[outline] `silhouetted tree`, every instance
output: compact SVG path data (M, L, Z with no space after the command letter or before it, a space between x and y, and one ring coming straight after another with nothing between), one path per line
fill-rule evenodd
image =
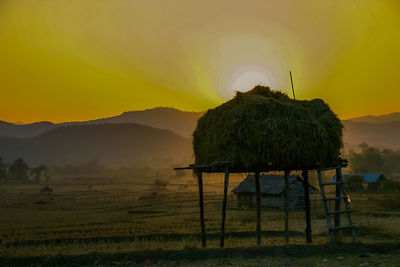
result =
M46 166L42 164L42 165L39 166L35 168L31 169L31 173L32 173L34 177L34 181L37 183L40 183L41 177L45 177L46 179L46 174L48 170Z
M7 181L8 176L7 174L7 170L6 166L1 157L0 158L0 181Z
M400 173L400 151L393 151L388 149L380 150L379 148L371 147L364 142L358 146L363 150L359 153L357 153L352 150L350 152L349 158L352 170L356 173L381 172L388 176Z
M8 176L11 181L24 182L28 181L29 179L29 167L28 165L23 159L19 158L12 163L9 168Z

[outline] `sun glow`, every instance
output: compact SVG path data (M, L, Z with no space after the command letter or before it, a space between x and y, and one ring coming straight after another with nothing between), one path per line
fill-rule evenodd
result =
M239 73L235 73L232 78L233 81L230 87L230 91L231 97L234 95L235 91L245 92L251 89L257 85L271 86L271 82L267 75L264 72L256 70L246 70L244 71L240 71Z

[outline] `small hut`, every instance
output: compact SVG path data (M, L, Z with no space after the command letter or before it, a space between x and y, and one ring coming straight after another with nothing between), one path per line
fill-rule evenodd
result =
M342 175L342 178L344 182L346 182L347 186L354 187L354 185L350 186L349 181L353 180L358 180L361 182L360 183L359 187L363 188L364 186L368 188L368 190L373 191L378 191L382 189L382 185L385 180L387 180L385 176L381 173L357 173L353 174L346 174ZM331 180L330 182L336 182L336 176L334 176ZM351 190L349 191L355 191L351 189L353 188L347 188ZM355 178L359 178L360 179L355 179Z
M261 205L262 207L283 209L285 201L284 195L285 183L283 175L263 174L260 177ZM250 174L237 186L231 191L236 195L238 206L244 208L254 207L256 203L256 199L255 176ZM291 174L289 177L289 208L292 210L304 210L304 181L298 174ZM314 193L318 189L308 183L308 185L310 194Z

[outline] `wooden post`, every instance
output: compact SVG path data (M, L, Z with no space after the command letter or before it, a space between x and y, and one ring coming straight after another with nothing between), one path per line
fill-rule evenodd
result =
M227 166L225 172L224 187L224 191L223 202L222 213L221 232L221 234L220 247L224 247L224 241L225 223L226 211L227 197L227 193L229 185L229 170Z
M200 170L198 173L198 177L199 195L199 199L200 215L201 233L202 243L202 247L205 248L206 248L206 238L205 231L204 214L204 210L203 191L203 186L202 173Z
M340 212L339 214L341 203L340 199L341 193L341 187L340 183L342 182L342 174L341 169L340 167L336 169L336 197L337 199L335 201L335 212L336 210L337 212L334 217L334 226L335 228L340 226ZM340 239L338 233L339 235L339 231L335 231L336 239L336 240Z
M305 206L306 226L306 239L307 243L311 243L312 241L312 230L311 225L310 206L310 200L309 187L308 170L303 170L302 175L304 182L304 202Z
M289 241L289 177L290 171L285 171L284 179L285 181L285 187L284 192L285 200L284 204L285 212L285 242L288 243Z
M257 238L257 245L260 246L261 244L261 200L260 181L260 174L257 170L255 173L255 177L256 195L256 201L257 219L257 224L256 228Z

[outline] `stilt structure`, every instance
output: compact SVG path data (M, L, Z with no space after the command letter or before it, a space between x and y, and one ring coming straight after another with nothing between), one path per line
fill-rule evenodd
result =
M343 165L329 168L323 168L317 169L318 176L321 193L324 205L328 228L331 242L335 242L335 233L340 230L347 229L352 229L353 242L356 240L356 234L350 214L351 210L347 195L344 189L343 182L341 179L341 168L347 166L347 161L343 160ZM222 209L220 241L220 246L224 248L226 212L228 188L229 188L229 177L230 173L241 173L244 171L238 170L230 170L228 161L224 161L213 165L196 165L192 164L187 167L183 167L175 168L174 170L190 169L195 170L198 180L200 220L202 247L206 249L206 232L204 218L203 173L224 173L224 185ZM308 176L309 169L302 170L302 176L304 180L305 222L306 224L305 231L306 243L312 243L312 234L310 210L310 202ZM255 170L256 205L257 219L256 229L257 245L261 246L262 242L261 219L261 199L260 172L276 171L267 169ZM285 204L284 209L285 215L284 234L286 243L289 243L289 194L290 190L289 179L290 170L284 171L285 187L284 193L285 199ZM322 183L322 171L335 170L338 178L336 183ZM331 185L336 185L339 190L334 198L327 198L326 195L325 187ZM347 214L348 226L340 226L340 216L343 212ZM330 211L327 202L335 200L335 211ZM336 204L338 200L344 200L345 210L340 210L340 205ZM334 215L334 223L332 223L331 215Z
M257 237L257 245L260 246L261 244L261 199L260 180L260 172L256 171L255 174L255 178L256 196L256 201L257 219L256 231Z
M204 213L204 209L203 190L203 186L202 173L201 171L197 173L198 180L199 194L199 199L200 217L201 232L202 246L204 248L206 248L206 237L205 232Z
M226 211L227 199L227 195L229 184L229 171L228 167L226 167L224 181L224 189L223 202L222 213L221 228L221 232L220 247L224 247L224 243L225 225Z
M306 221L306 239L307 243L311 243L312 241L312 230L311 226L310 199L308 176L308 170L303 170L302 173L304 188L304 205Z
M289 184L289 177L290 171L285 171L284 177L285 183L284 193L285 199L284 207L285 211L285 230L284 228L285 234L285 242L288 243L289 243L289 189L290 191Z

